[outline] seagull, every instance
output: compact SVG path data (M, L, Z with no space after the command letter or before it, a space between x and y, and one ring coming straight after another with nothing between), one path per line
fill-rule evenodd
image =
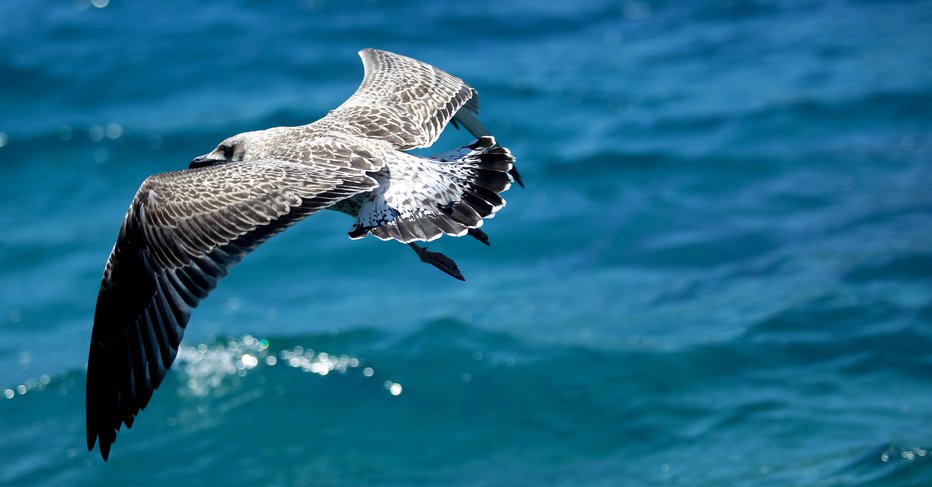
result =
M87 367L86 423L88 451L97 444L105 462L122 424L131 428L138 413L147 405L174 361L191 313L235 263L266 240L319 210L336 210L355 218L348 237L356 240L370 234L381 240L395 240L411 247L423 261L462 281L463 277L454 261L415 242L429 242L445 235L469 235L488 245L488 237L479 227L506 204L500 195L514 182L523 186L511 152L500 145L478 119L478 92L458 78L415 59L380 50L366 49L359 52L365 71L360 87L348 100L316 122L296 127L278 127L243 133L225 139L210 152L192 160L188 169L151 175L140 186L124 218L117 240L105 265L97 301ZM448 123L465 128L478 139L463 147L429 157L415 156L407 150L432 146Z

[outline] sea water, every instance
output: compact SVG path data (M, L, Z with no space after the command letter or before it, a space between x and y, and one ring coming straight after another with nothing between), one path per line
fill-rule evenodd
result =
M0 485L932 485L932 44L932 3L920 1L468 1L131 2L116 0L4 1L0 7ZM314 215L250 254L193 314L177 362L131 430L121 430L108 463L84 447L85 364L101 272L129 203L142 180L154 172L176 170L236 132L312 122L349 97L363 76L356 52L370 46L419 58L463 78L481 93L482 120L515 155L528 188L507 191L507 206L483 227L493 244L445 237L429 246L457 260L467 282L449 279L398 243L346 238L352 220L332 212ZM471 141L467 133L450 129L435 146L438 153Z

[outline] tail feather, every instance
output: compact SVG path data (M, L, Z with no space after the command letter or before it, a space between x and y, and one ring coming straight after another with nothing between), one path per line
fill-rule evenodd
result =
M456 221L468 227L476 227L481 226L482 216L478 211L465 201L456 201L451 204L438 207L444 214L452 218Z
M506 203L499 193L509 189L512 179L508 174L513 168L514 158L508 149L497 145L492 136L483 136L471 144L447 153L421 158L405 154L401 160L389 163L389 183L369 206L363 204L350 237L358 238L370 233L383 240L393 239L408 243L415 241L431 241L445 234L460 236L481 226L484 218L491 218Z
M426 212L421 220L427 220L432 225L438 229L444 234L460 236L467 231L467 228L459 223L453 222L446 218L436 214Z

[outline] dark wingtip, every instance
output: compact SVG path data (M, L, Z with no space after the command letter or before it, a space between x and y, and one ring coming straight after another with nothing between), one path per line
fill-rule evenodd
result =
M95 444L98 446L100 453L104 461L108 460L111 448L111 446L115 440L115 434L112 434L110 438L105 437L105 435L97 432L90 428L89 429L87 435L87 445L89 453L93 451Z
M108 461L110 451L111 443L104 441L100 441L99 445L99 449L102 457L105 462Z

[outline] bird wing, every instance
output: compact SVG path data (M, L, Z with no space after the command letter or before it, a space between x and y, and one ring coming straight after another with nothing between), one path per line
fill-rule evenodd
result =
M379 184L365 173L382 164L363 160L351 150L318 148L316 164L301 164L270 160L239 163L152 175L142 183L126 215L119 236L106 264L97 303L87 369L87 438L89 451L99 438L101 454L105 460L123 422L130 428L137 413L144 408L174 360L192 310L227 273L228 268L261 243L301 219L350 196L375 188Z
M429 65L411 58L388 52L372 49L364 49L358 53L362 59L365 73L361 85L353 95L325 117L309 125L316 130L350 133L364 137L385 140L401 150L430 146L438 137L448 122L456 115L461 122L469 121L469 131L477 130L481 125L476 117L478 113L478 96L475 90L460 79Z

